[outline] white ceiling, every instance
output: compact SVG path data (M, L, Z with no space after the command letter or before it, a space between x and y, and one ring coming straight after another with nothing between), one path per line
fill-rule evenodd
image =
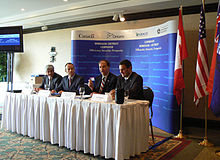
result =
M165 9L172 8L176 8L183 4L183 7L189 6L200 5L202 0L69 0L67 3L62 0L0 0L0 12L1 10L0 19L0 27L4 26L8 26L23 25L24 29L60 23L82 20L112 16L114 12L119 12L123 11L125 14L141 12L145 12L155 10ZM214 3L218 3L218 0L206 0L206 4ZM21 7L25 9L25 11L21 11Z

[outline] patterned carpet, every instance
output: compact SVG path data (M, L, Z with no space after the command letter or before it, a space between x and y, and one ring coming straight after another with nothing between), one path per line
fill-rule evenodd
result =
M58 145L52 145L49 143L38 140L24 136L4 130L0 130L0 159L30 159L41 160L48 159L53 160L61 159L90 160L104 159L103 157L95 156L89 154L85 154L82 152L71 151L64 147L58 147ZM175 139L170 139L155 147L140 155L135 157L131 157L131 160L150 160L169 159L171 158L180 151L187 145L191 142L189 141L182 141ZM155 136L155 142L157 143L162 141L165 137ZM150 138L149 144L152 144L151 137Z

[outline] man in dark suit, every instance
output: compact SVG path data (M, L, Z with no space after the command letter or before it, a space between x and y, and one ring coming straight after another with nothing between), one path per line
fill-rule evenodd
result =
M71 63L67 63L65 66L65 71L68 75L63 77L63 78L59 86L52 91L52 93L57 92L59 92L61 94L63 91L68 92L77 92L75 93L79 94L79 89L80 87L84 87L84 81L83 77L80 76L75 73L75 69L73 64Z
M99 70L101 74L95 78L95 85L90 78L88 85L91 90L91 92L96 93L104 94L105 92L109 92L114 89L115 89L117 81L117 76L116 76L110 72L110 63L106 60L101 60L99 63Z
M48 65L46 67L45 66L46 74L43 78L41 85L40 84L39 88L35 88L36 91L38 91L42 89L52 90L59 86L60 82L61 83L62 78L63 77L58 74L54 72L54 66L52 65Z
M122 75L118 76L116 88L121 89L123 89L128 92L129 96L128 98L131 99L143 99L143 78L141 76L134 72L132 72L132 65L130 61L128 60L124 60L120 62L119 69L121 74ZM111 93L114 97L115 92L113 91Z

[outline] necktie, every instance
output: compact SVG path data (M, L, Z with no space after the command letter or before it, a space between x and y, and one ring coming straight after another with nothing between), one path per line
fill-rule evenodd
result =
M50 89L51 87L51 77L48 77L48 85Z
M69 88L71 85L71 78L69 78Z
M103 77L102 80L100 87L99 93L102 93L105 83L105 77Z

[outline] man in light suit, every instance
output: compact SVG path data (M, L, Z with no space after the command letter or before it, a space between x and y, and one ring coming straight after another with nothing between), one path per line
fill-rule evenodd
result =
M95 78L95 83L94 85L90 78L88 85L91 90L91 92L96 93L104 94L105 92L109 92L114 89L115 89L117 81L117 76L116 76L110 72L110 63L106 60L101 60L99 63L99 70L101 74Z
M132 65L130 61L128 60L122 60L119 65L119 69L121 74L117 79L117 83L116 88L121 89L125 89L123 90L128 91L129 97L127 98L132 99L143 99L143 78L135 72L132 71ZM115 95L115 91L114 90L111 93L113 97Z
M83 77L80 76L75 73L75 69L73 64L71 63L67 63L65 66L65 71L68 75L63 77L63 78L59 86L52 91L52 93L57 92L59 92L61 94L63 91L68 92L76 92L76 94L79 94L79 89L80 87L84 87L84 81Z
M59 86L60 82L61 83L62 78L63 77L58 74L54 72L54 66L52 65L47 65L45 68L46 74L43 78L41 85L40 84L39 88L35 88L36 91L38 91L42 89L47 89L52 90Z

